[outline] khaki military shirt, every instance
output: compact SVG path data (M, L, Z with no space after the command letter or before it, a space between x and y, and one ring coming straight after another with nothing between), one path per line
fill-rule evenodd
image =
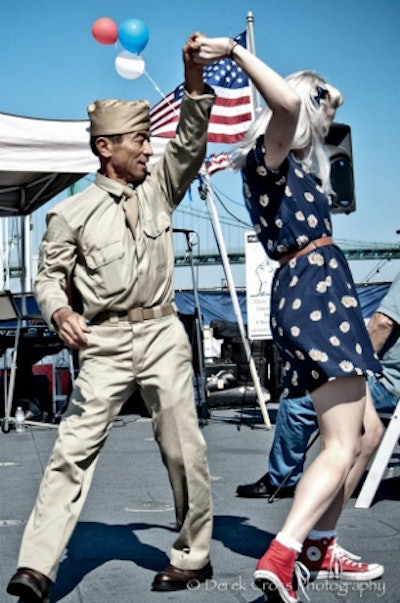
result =
M171 213L180 202L201 167L206 151L206 137L209 114L215 97L210 88L206 94L194 98L185 92L181 106L181 115L176 135L167 145L163 156L151 167L144 181L136 186L139 211L139 219L134 236L127 223L124 206L126 202L121 184L98 173L94 183L82 192L59 203L48 213L46 230L40 248L38 272L35 281L35 295L44 319L52 327L51 318L55 311L70 304L67 295L68 282L72 279L82 298L84 316L89 320L104 310L125 311L134 307L148 307L173 301L174 295L173 277L174 261Z

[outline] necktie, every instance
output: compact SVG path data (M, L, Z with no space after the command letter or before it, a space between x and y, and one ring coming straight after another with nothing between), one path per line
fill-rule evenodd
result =
M136 192L129 186L125 186L123 190L123 194L126 199L124 206L124 208L129 226L134 235L136 228L138 221L139 214L138 209L138 200Z

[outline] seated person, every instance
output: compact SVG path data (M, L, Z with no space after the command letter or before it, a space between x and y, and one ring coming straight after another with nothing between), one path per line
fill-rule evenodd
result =
M317 428L316 416L310 396L294 399L282 399L279 404L273 444L269 454L269 472L262 476L256 483L237 486L237 495L241 497L270 497L287 476L291 473L284 486L279 492L280 497L291 497L303 471L306 450L310 438ZM400 396L400 272L368 323L368 330L374 349L381 361L383 377L379 379L373 376L368 378L368 383L376 411L383 413L393 413ZM368 441L363 441L362 453L365 457L365 467L380 441L381 433L370 433Z

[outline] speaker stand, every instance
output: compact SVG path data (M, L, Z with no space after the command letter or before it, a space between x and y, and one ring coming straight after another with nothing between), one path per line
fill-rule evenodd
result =
M195 234L198 239L198 235L194 231L181 229L176 229L175 232L179 232L184 234L186 238L187 252L191 269L192 284L194 296L194 314L195 336L195 342L197 351L198 363L198 371L196 375L196 387L198 403L198 407L197 411L200 425L206 425L210 416L207 404L205 371L204 364L203 337L203 325L199 298L198 291L198 287L194 264L193 249L195 243L191 240L191 235Z

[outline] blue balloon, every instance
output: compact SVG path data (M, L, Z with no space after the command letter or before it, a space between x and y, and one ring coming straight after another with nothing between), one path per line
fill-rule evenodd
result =
M140 54L147 44L149 39L149 30L145 23L139 19L134 18L130 18L121 23L118 30L120 45L126 50L134 54Z

